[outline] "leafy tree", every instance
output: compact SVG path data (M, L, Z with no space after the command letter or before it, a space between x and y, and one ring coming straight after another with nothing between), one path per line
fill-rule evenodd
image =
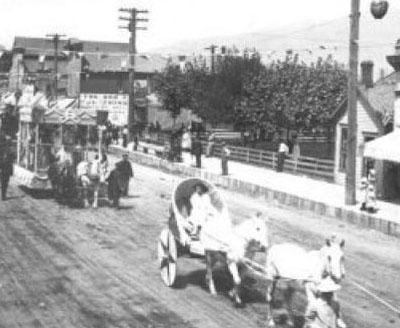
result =
M169 62L166 68L161 73L156 75L154 79L154 85L156 93L159 95L162 102L165 110L169 112L174 120L179 116L181 109L190 105L191 93L187 79L187 75L180 68L180 66Z
M191 102L191 107L199 116L215 125L221 122L234 122L235 108L239 104L244 92L244 84L248 76L255 74L258 70L262 68L260 57L257 53L251 56L249 55L241 57L235 55L233 50L229 50L227 55L218 57L214 72L210 71L201 60L195 61L194 65L191 65L187 73L191 82L192 95Z
M325 60L319 59L316 63L309 65L299 61L298 55L293 56L288 55L284 61L276 61L253 75L249 76L245 84L245 92L237 112L237 119L251 127L260 127L272 131L278 131L284 128L299 131L309 130L316 128L323 127L330 115L337 107L346 95L347 81L347 74L343 67L329 57Z

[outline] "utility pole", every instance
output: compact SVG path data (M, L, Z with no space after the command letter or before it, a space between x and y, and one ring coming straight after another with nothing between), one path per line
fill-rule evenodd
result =
M63 37L67 36L56 33L53 34L48 34L45 36L52 38L52 40L54 47L54 91L55 99L57 99L58 93L58 54L59 50L58 50L60 38Z
M129 14L129 17L120 17L119 19L124 21L128 21L128 26L120 26L119 28L127 29L130 33L129 44L129 95L129 105L127 118L128 132L128 140L131 141L132 137L131 128L134 123L135 119L135 95L134 91L135 71L135 56L137 52L136 45L136 30L147 30L147 27L141 27L137 26L138 22L148 22L148 18L140 18L139 15L142 14L148 14L148 10L139 10L135 8L122 8L118 10Z
M215 67L215 50L219 47L217 46L212 44L211 46L210 44L210 47L204 49L206 50L210 50L211 54L211 72L214 73Z
M357 90L358 64L359 46L359 31L360 9L360 0L352 0L351 3L350 28L350 42L349 47L350 51L349 58L349 68L348 91L348 125L347 148L345 194L345 201L346 205L352 205L356 204L356 165L357 143L357 97L358 99Z

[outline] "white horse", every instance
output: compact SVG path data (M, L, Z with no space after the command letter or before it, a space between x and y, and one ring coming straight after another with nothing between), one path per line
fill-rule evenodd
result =
M337 242L335 237L326 240L326 245L319 250L307 251L296 245L288 243L286 244L279 244L271 246L267 253L266 268L266 278L271 281L267 289L267 293L266 297L268 305L267 314L268 326L271 327L275 325L272 314L273 295L276 287L277 281L280 278L304 282L308 304L306 311L307 315L317 298L319 287L328 281L332 282L332 291L340 289L339 284L345 276L344 259L343 246L344 248L344 240ZM346 327L338 312L338 319L337 326L342 327ZM292 308L292 298L290 297L288 301L289 312ZM293 324L289 317L289 325Z
M103 172L102 167L98 158L90 162L86 159L77 164L77 176L81 185L84 189L83 196L84 202L84 206L88 208L89 204L88 190L93 188L93 200L92 207L97 209L98 205L98 195L101 185L105 180L106 172Z
M216 290L213 278L213 267L218 262L222 262L226 264L233 278L234 285L230 293L236 305L241 305L242 303L240 296L241 277L239 273L239 267L245 259L253 259L257 251L265 251L268 246L268 234L266 222L259 212L256 217L246 220L240 224L230 228L226 227L218 230L205 224L201 232L200 239L205 249L206 265L206 280L211 294L216 296Z

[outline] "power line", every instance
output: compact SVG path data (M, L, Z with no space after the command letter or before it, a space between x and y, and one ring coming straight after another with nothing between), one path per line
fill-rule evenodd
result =
M55 34L47 34L46 36L53 39L52 40L52 41L54 45L54 93L55 99L57 99L58 93L58 64L59 46L60 38L67 36L63 34L53 33Z
M211 45L207 48L204 49L206 50L210 50L211 56L211 72L214 73L215 61L215 50L219 47L213 44Z
M136 46L136 34L137 30L147 30L147 28L142 26L138 26L138 23L142 22L146 22L150 21L146 18L139 17L139 15L148 14L148 10L139 10L136 8L120 8L119 11L130 15L127 17L118 17L122 21L127 21L129 25L125 26L119 26L119 28L126 29L130 32L129 47L129 57L130 61L129 72L129 104L127 121L128 127L128 140L132 140L131 132L131 128L134 122L135 118L135 100L134 87L135 65L135 59L137 51Z

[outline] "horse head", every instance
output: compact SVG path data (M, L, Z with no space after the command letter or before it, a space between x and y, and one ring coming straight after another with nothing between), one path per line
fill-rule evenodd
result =
M242 223L239 227L240 231L240 235L248 242L248 248L250 248L254 251L265 251L268 247L268 235L267 220L263 217L262 213L258 212L256 216Z
M324 274L331 277L334 282L339 283L345 277L344 258L344 251L345 240L337 241L335 235L331 239L327 239L326 244L323 248L323 252L325 260Z

